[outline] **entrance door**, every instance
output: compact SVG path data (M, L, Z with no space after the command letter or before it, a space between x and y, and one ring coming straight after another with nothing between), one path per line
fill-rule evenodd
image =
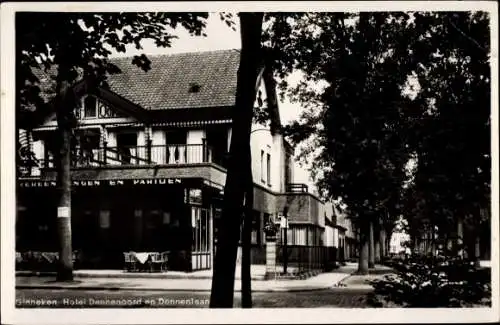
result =
M117 149L121 163L125 165L131 164L137 164L137 159L132 159L137 157L137 132L123 132L117 134Z
M197 207L191 207L192 231L193 235L192 240L192 251L191 258L192 270L210 269L212 265L211 253L212 249L212 236L210 214L208 209Z
M209 150L211 161L220 165L225 166L225 159L227 152L228 132L226 128L216 127L218 128L212 128L207 130L207 134L206 137L207 143Z

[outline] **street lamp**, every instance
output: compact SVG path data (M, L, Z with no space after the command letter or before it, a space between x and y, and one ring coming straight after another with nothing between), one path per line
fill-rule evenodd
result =
M288 206L285 206L283 210L283 216L281 222L281 226L284 230L284 241L283 254L284 272L285 276L287 273L288 256L287 247L287 239L288 231L287 233L288 225L288 219L287 221L288 215Z

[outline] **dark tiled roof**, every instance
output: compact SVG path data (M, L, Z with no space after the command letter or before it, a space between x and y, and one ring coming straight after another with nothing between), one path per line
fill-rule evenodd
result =
M207 107L233 106L235 102L237 72L239 65L239 50L223 50L219 51L185 53L169 55L147 55L151 62L151 70L146 72L131 63L132 57L116 58L111 61L121 68L122 73L110 76L108 82L110 86L110 90L130 101L148 110L160 110ZM198 92L189 92L193 88L198 88Z

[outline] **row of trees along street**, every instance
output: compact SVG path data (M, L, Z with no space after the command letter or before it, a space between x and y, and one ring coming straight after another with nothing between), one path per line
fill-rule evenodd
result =
M282 130L292 142L305 144L300 159L311 162L311 169L324 200L341 199L347 213L360 231L359 273L367 273L370 267L387 255L387 242L399 216L406 218L410 233L415 240L423 235L423 224L431 226L440 238L447 238L466 225L474 230L489 219L489 212L490 152L490 117L489 16L483 12L384 12L351 14L330 12L323 13L239 13L239 24L242 43L230 153L212 286L211 307L232 307L237 247L242 221L243 227L242 307L251 307L251 297L248 213L253 202L251 186L250 126L253 119L268 120L268 112L253 109L256 81L262 67L270 67L274 72L281 95L300 103L304 108L301 118ZM149 38L155 40L157 46L167 47L171 45L172 29L180 24L195 35L203 35L208 14L126 13L115 14L49 13L24 13L16 18L17 109L26 124L48 109L40 95L39 82L33 69L57 71L52 103L57 115L60 144L58 171L61 207L71 207L69 137L76 124L73 112L77 105L79 76L83 75L88 81L86 87L105 84L107 75L121 72L106 59L111 53L110 48L122 53L130 43L141 49L140 41ZM60 261L59 280L72 280L70 218L58 218L60 238ZM147 71L151 68L149 60L143 55L134 57L132 62ZM286 78L299 70L304 78L296 85L289 85ZM236 18L229 14L219 14L230 28L234 28Z

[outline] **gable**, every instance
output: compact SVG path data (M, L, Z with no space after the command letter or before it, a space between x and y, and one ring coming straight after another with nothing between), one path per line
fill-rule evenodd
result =
M181 120L204 119L214 119L213 115L217 115L219 119L232 118L231 110L235 102L237 75L240 53L237 49L207 52L185 53L170 55L154 55L148 56L151 61L151 71L145 72L131 64L131 58L115 58L111 61L119 66L123 72L109 76L107 88L101 87L94 90L95 95L103 102L98 101L99 108L97 112L99 118L85 118L84 111L79 111L78 117L82 124L91 124L96 122L109 123L117 119L133 120L146 123L160 120L175 119ZM257 85L257 94L256 105L260 99L271 122L271 129L278 132L281 126L276 95L276 86L271 69L263 69ZM84 97L88 91L86 82L82 81L79 96ZM55 115L53 114L44 122L55 123Z
M276 84L274 80L273 75L270 69L263 67L257 78L256 87L256 96L254 104L254 122L265 126L270 125L271 133L274 134L281 131L281 123L278 104L276 98Z
M258 107L262 109L268 109L268 100L264 79L262 78L261 77L259 81L258 79L258 83L255 102L254 103L254 107Z
M103 99L91 94L87 94L81 98L81 103L79 107L76 112L76 116L78 120L102 119L107 120L105 119L123 118L127 116L112 106Z
M92 94L85 94L80 99L80 105L75 111L75 116L79 125L112 124L136 122L140 120L114 105L110 104L107 100L98 95ZM40 127L53 127L57 125L56 114L52 113Z
M80 106L75 111L75 117L80 121L95 119L104 120L109 119L124 118L128 116L117 110L107 103L102 99L94 95L87 94L83 96L80 100ZM55 113L51 115L49 121L55 121L56 117Z

